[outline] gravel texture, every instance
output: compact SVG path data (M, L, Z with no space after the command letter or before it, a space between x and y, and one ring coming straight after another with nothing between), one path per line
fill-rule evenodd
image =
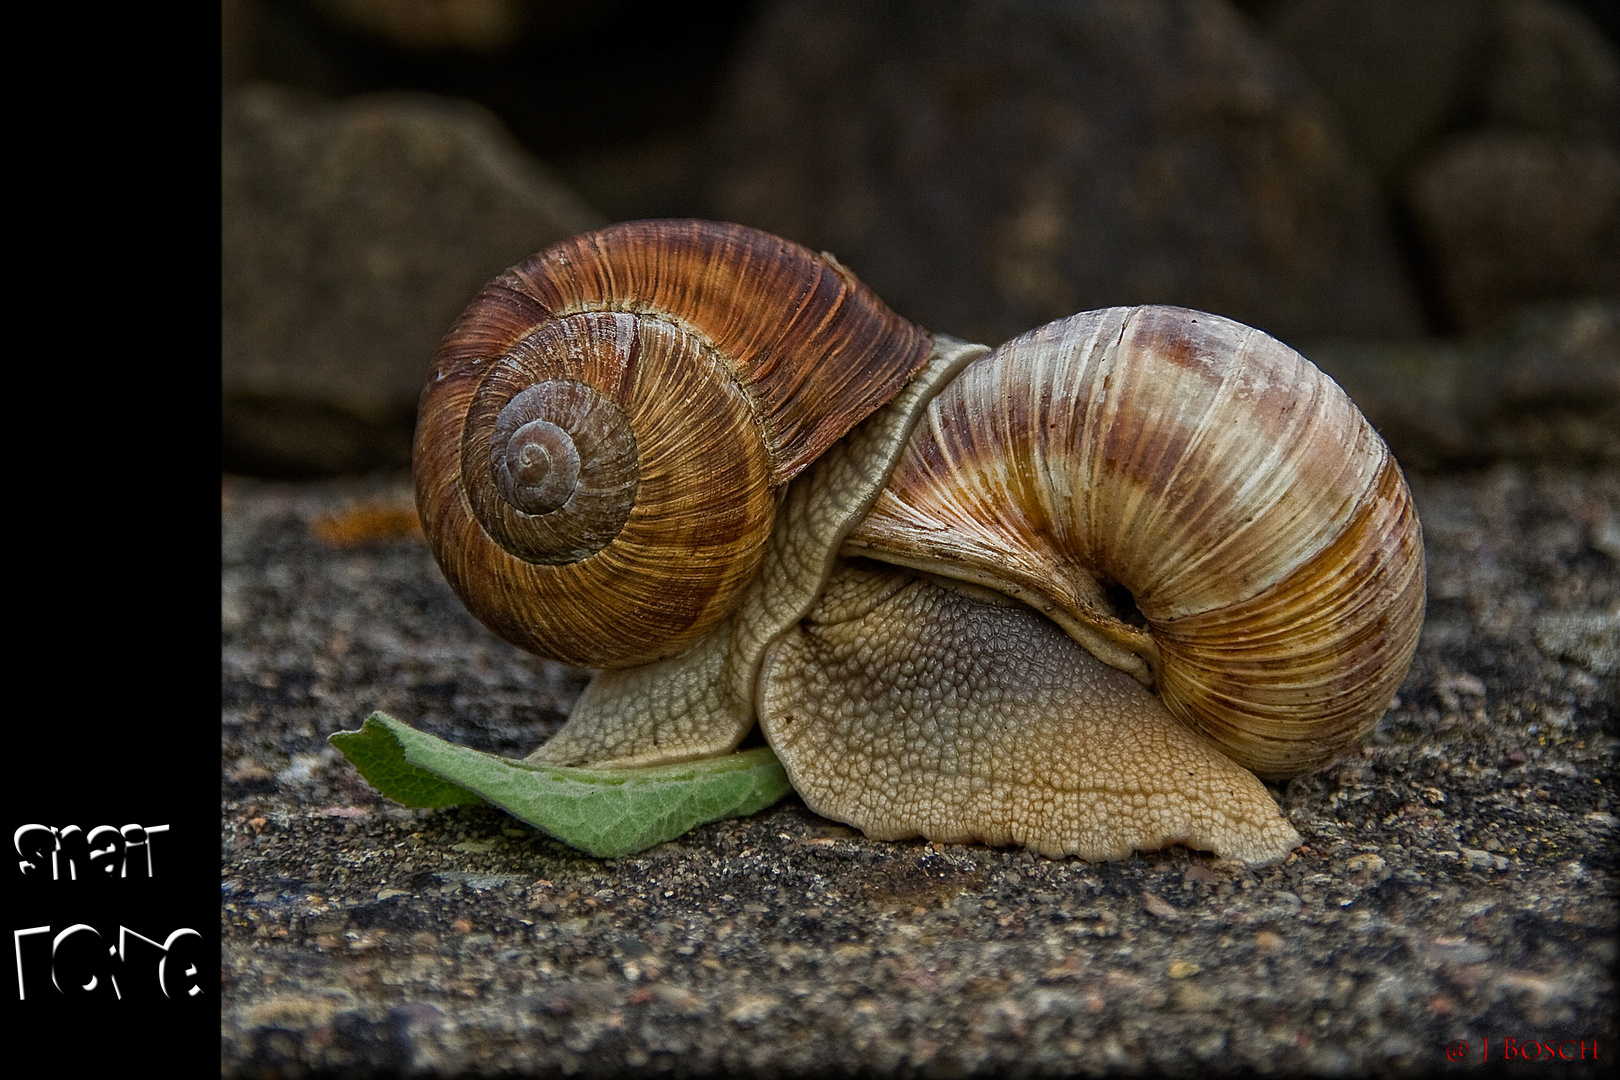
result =
M593 861L489 808L409 811L380 799L324 740L378 708L442 737L505 755L526 754L559 725L584 676L519 653L485 632L456 602L411 524L405 479L277 485L226 477L223 487L222 1071L232 1077L316 1071L733 1074L1040 1075L1121 1071L1369 1074L1479 1069L1484 1039L1494 1068L1506 1043L1577 1041L1616 1054L1615 740L1620 691L1620 470L1554 472L1503 465L1484 472L1412 477L1429 551L1429 616L1411 676L1368 746L1326 770L1272 789L1307 844L1281 864L1253 871L1178 848L1105 864L1047 860L1016 849L873 842L788 800L750 819L713 824L634 857ZM1559 1073L1596 1073L1594 1061L1564 1060ZM1469 1041L1467 1058L1447 1064L1452 1041Z

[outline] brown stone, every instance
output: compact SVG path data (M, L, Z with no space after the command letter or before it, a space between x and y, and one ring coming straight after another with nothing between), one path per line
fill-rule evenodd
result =
M477 106L424 96L390 95L359 98L335 105L262 85L230 94L224 105L222 180L222 364L225 456L228 469L302 475L397 467L407 462L416 405L434 348L461 307L489 277L549 243L600 223L598 217L519 148L493 118Z
M900 312L940 331L991 343L1072 312L1116 304L1173 303L1224 314L1284 337L1324 333L1406 335L1419 329L1418 306L1397 262L1375 190L1353 159L1325 102L1246 20L1214 0L1112 0L1081 5L1042 5L973 0L945 4L784 2L767 8L717 109L714 172L716 214L832 251Z

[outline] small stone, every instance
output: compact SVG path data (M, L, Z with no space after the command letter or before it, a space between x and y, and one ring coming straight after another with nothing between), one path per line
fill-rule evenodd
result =
M1463 964L1481 963L1492 958L1492 953L1485 947L1468 942L1466 938L1450 936L1441 936L1434 939L1430 952L1436 959L1452 963Z
M749 995L741 998L726 1014L727 1019L736 1025L745 1027L756 1024L768 1016L778 1003L778 999L768 995Z
M1488 851L1462 847L1460 853L1466 865L1476 868L1487 869L1504 869L1506 865L1506 859L1498 855L1494 855Z
M1212 886L1219 883L1220 877L1208 866L1202 863L1193 863L1183 875L1183 881L1189 884L1195 884L1207 886Z
M1146 910L1157 917L1169 921L1179 920L1180 915L1177 909L1161 898L1151 893L1144 892L1142 895L1143 905Z
M1573 662L1602 677L1620 673L1620 613L1599 611L1548 613L1537 619L1533 633L1537 645L1552 658Z
M1381 875L1387 870L1387 864L1383 858L1378 855L1370 853L1363 853L1351 857L1346 863L1346 868L1353 873L1365 873L1373 875Z

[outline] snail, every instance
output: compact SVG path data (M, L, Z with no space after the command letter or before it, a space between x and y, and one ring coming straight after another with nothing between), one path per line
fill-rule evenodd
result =
M1282 342L1223 317L1172 307L1113 308L1074 315L990 349L921 330L891 311L834 258L739 225L650 220L613 225L551 247L491 281L446 334L421 401L413 471L424 529L452 589L491 630L524 649L598 670L563 728L530 756L533 762L618 769L726 755L758 724L809 808L881 838L1024 845L1046 855L1104 859L1178 843L1253 864L1278 859L1301 842L1262 783L1317 768L1365 738L1400 685L1414 653L1425 600L1421 531L1404 478L1388 449L1337 385Z

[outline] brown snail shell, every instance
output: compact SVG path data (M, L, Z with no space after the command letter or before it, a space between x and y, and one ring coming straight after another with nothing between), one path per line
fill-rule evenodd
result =
M642 221L616 225L557 244L497 277L472 301L441 344L421 400L413 465L419 511L439 564L459 598L492 630L521 648L566 662L595 667L633 666L679 653L726 616L756 572L771 528L777 490L902 387L927 359L932 342L925 331L899 318L837 262L755 229L704 221Z
M1152 685L1169 710L1262 777L1290 776L1324 762L1364 735L1384 711L1410 664L1422 620L1425 582L1421 532L1403 476L1387 448L1339 387L1299 354L1257 330L1211 315L1168 306L1091 311L1030 331L969 366L931 402L882 495L846 543L845 550L1000 589L1047 613L1100 658ZM1125 618L1108 590L1127 589L1144 626Z

